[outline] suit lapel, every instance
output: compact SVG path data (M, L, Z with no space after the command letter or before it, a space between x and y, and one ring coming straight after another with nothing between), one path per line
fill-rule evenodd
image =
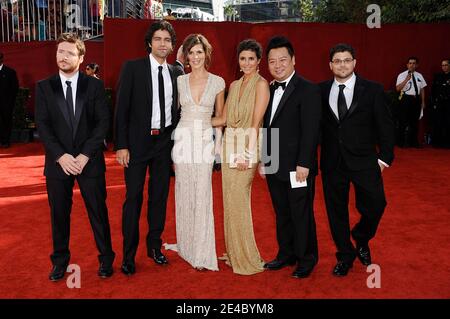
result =
M329 111L332 115L336 122L339 123L339 120L332 108L329 102L330 92L331 94L331 89L333 82L333 80L330 80L326 85L326 92L328 92L326 95L326 99L324 99L323 103L327 105L328 105L328 109Z
M272 106L274 95L274 86L272 85L270 85L270 98L268 103L269 103L265 114L264 121L264 127L269 127L270 123L270 118L272 111Z
M68 112L66 102L64 95L63 89L59 75L56 75L50 79L50 83L54 96L57 107L59 108L66 122L70 129L72 127L69 113Z
M146 87L147 97L148 101L147 105L149 105L150 115L150 120L151 122L152 112L152 107L153 101L152 88L152 74L150 58L148 56L145 60L145 76L147 84L145 87Z
M283 94L275 114L274 115L271 123L273 123L278 116L285 105L290 96L294 91L298 81L298 77L296 73L294 75L289 82Z
M177 91L176 78L174 73L173 66L168 64L168 68L171 79L172 85L172 105L171 109L172 111L172 122L174 122L174 117L176 113L178 108L177 101L178 94Z
M363 91L364 91L364 87L361 82L360 78L357 75L355 85L352 102L350 107L344 118L348 117L351 115L358 105L359 100Z
M85 99L87 95L88 78L81 72L79 72L79 76L77 84L76 102L75 111L75 120L73 133L73 137L75 138L80 119L85 103Z

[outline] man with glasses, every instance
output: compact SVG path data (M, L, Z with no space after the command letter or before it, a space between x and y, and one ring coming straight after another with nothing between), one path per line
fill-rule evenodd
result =
M364 79L354 73L356 62L354 50L349 44L338 44L331 49L329 66L335 77L320 84L322 95L322 113L321 169L325 202L332 235L337 248L337 263L333 270L334 276L346 276L357 256L364 266L371 264L369 241L374 237L386 204L381 172L392 163L394 156L393 152L394 142L394 125L384 99L383 87L379 84ZM350 231L348 206L350 182L355 187L356 207L361 216L360 220ZM351 241L351 237L355 240L356 248Z
M432 137L431 142L434 147L441 147L450 148L450 75L449 58L441 61L442 72L435 75L432 86L431 100L432 104Z
M425 106L425 94L424 89L427 85L423 76L418 72L416 70L418 66L418 57L408 57L407 70L398 75L396 83L396 90L400 92L399 129L400 131L398 145L401 147L405 147L409 146L414 147L420 147L418 140L418 132L419 120L423 117L423 113Z

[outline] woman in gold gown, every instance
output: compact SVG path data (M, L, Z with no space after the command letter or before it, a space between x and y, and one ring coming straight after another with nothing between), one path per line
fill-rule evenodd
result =
M242 275L252 275L263 271L264 262L259 253L254 236L251 205L251 188L259 158L259 131L270 97L269 85L265 79L259 75L258 68L262 54L261 44L252 39L241 41L237 49L239 65L243 76L231 84L225 105L220 117L212 118L212 126L226 126L223 139L222 158L222 176L224 215L224 230L226 249L226 253L223 259L233 268L233 272Z

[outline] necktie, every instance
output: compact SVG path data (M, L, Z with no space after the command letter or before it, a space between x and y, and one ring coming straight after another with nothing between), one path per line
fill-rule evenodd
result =
M338 110L339 120L342 121L347 111L347 106L345 98L343 91L346 85L342 84L340 85L339 86L338 105Z
M282 87L283 91L284 90L286 86L286 82L280 82L276 81L272 84L274 85L274 90L276 90L279 88L277 87Z
M415 92L415 96L417 97L419 95L417 83L415 77L413 73L412 75L412 79Z
M72 128L73 130L75 118L74 115L74 110L73 97L71 85L71 81L66 81L67 88L66 91L66 104L68 111Z
M165 125L165 101L164 82L162 72L163 67L159 65L158 70L159 68L158 77L158 81L159 97L160 111L161 115L160 122L160 129L164 131Z

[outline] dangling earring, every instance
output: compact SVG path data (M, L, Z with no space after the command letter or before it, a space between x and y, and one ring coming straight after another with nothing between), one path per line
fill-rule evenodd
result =
M241 70L240 68L240 72L243 72L242 68Z

